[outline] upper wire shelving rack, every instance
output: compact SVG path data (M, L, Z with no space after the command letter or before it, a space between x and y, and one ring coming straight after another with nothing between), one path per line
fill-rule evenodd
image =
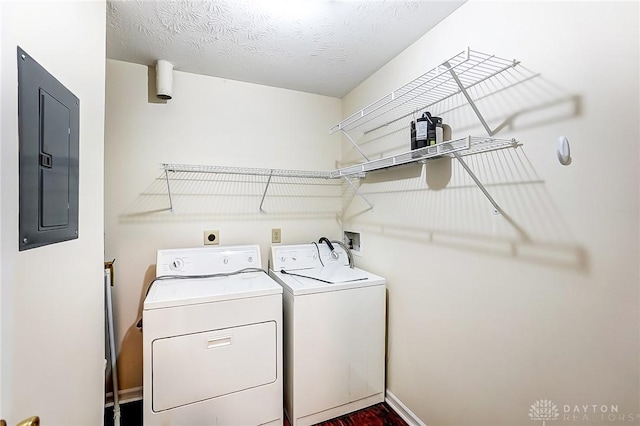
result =
M363 157L365 162L338 170L333 173L340 175L377 170L401 164L420 162L432 157L432 153L448 155L455 158L493 206L506 220L519 229L515 223L500 206L462 158L466 155L498 149L519 146L515 139L497 139L493 137L495 132L491 129L468 91L471 88L517 66L519 61L506 59L472 50L468 48L434 67L434 68L370 104L331 127L330 135L340 131ZM414 115L459 94L463 96L486 131L488 137L466 137L443 142L429 148L406 152L382 159L369 159L349 133L367 134Z
M464 95L490 136L494 134L489 128L467 92L468 89L518 65L519 61L506 59L472 50L468 48L410 82L393 91L341 121L330 129L331 134L338 131L349 132L358 131L365 134L407 117L460 93Z

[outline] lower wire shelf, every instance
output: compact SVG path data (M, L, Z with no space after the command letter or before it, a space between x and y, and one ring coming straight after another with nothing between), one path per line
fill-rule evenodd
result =
M352 180L365 177L367 172L375 171L413 163L424 162L429 159L446 156L456 158L490 202L499 211L504 213L496 202L461 157L506 148L514 148L520 145L515 139L501 139L490 137L481 137L467 136L465 137L442 142L435 145L414 150L341 168L331 171L311 171L286 169L235 167L162 163L166 182L170 206L170 211L174 211L172 196L171 179L171 174L186 172L191 173L262 176L267 177L259 208L262 213L265 198L273 177L294 178L308 178L324 180L335 179L342 179L361 197L373 208L372 204L358 191Z
M500 139L489 137L476 137L468 136L466 137L442 142L435 145L406 152L379 159L369 161L346 167L330 172L331 177L335 178L355 175L387 168L423 161L429 159L448 155L450 156L455 152L462 156L499 149L518 146L519 143L514 139Z
M165 172L180 172L239 175L246 175L330 179L341 178L346 176L363 177L366 172L373 171L420 161L457 152L463 156L505 148L519 146L519 142L514 139L501 139L489 137L482 137L469 136L442 142L435 145L365 162L331 171L314 171L268 168L256 168L181 164L163 163L162 166Z

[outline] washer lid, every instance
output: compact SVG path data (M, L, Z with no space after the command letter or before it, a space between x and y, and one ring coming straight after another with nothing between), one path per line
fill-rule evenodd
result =
M269 295L282 293L282 287L263 272L251 272L226 277L208 278L192 278L159 280L155 281L145 299L144 310L181 306Z
M315 268L301 270L285 271L286 273L279 271L270 271L270 275L275 279L283 286L285 290L295 295L299 295L344 290L348 289L380 285L385 285L386 280L382 277L357 268L352 269L347 266Z

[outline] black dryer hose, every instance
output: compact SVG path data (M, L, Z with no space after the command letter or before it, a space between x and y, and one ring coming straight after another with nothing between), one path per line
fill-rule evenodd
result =
M319 243L325 242L329 248L332 253L335 250L333 245L330 240L326 237L322 237L318 240L318 244Z

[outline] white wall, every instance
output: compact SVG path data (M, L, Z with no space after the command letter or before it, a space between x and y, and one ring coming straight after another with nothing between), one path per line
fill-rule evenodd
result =
M6 357L3 357L4 339L0 337L0 413L4 413L4 387L5 379L4 368ZM3 307L3 286L0 284L0 333L3 335L5 330L3 318L4 316L2 307ZM4 208L1 206L5 203L0 203L0 246L3 246L4 236ZM0 283L4 280L5 274L3 268L4 256L0 256ZM0 65L0 99L3 99L3 91L2 68ZM3 121L3 115L0 109L0 135L2 135ZM0 184L0 201L2 200L4 193L4 188ZM0 3L0 22L3 22L3 8ZM0 147L0 164L1 166L4 155L3 151Z
M221 244L260 244L265 268L271 243L271 227L282 228L282 244L316 241L322 234L336 239L340 234L339 214L342 190L340 186L302 185L300 179L283 186L275 178L269 188L262 214L258 209L265 184L242 176L180 175L173 185L174 213L168 212L169 200L159 164L164 162L203 165L313 170L332 170L340 153L339 138L329 135L329 128L341 119L341 104L339 99L174 71L173 99L164 104L149 102L147 67L108 59L107 72L105 163L105 229L106 259L116 259L114 296L121 389L130 389L142 385L142 336L135 326L147 285L155 275L155 257L157 249L202 246L204 229L219 229Z
M599 412L564 419L564 405L586 404L617 405L621 414L640 414L639 397L639 153L638 106L639 10L637 2L469 2L343 99L345 117L467 47L522 61L522 74L542 74L506 91L492 94L479 103L493 127L510 118L510 123L497 136L518 138L523 147L465 158L500 204L531 239L527 243L502 217L493 215L492 208L455 161L429 161L426 177L388 181L391 174L360 188L376 207L363 213L366 206L356 198L345 214L346 228L362 231L363 253L356 263L388 278L389 310L388 388L428 425L528 425L530 405L540 399L551 399L561 411L556 425L601 424L640 424L640 417L602 421ZM399 139L373 140L362 146L372 157L409 148L409 130L404 128ZM469 125L469 111L452 110L442 116L458 136L484 134L480 125ZM555 152L556 139L563 134L571 141L573 163L567 167L559 165ZM483 83L478 90L489 95L503 83ZM343 161L355 160L354 149L344 142Z
M102 423L104 370L103 269L103 156L105 49L105 2L50 2L4 1L0 3L2 36L1 78L2 96L2 147L0 151L1 183L1 210L2 350L2 416L10 425L32 415L39 415L45 425L94 425ZM18 253L18 142L16 45L22 47L80 99L79 239Z
M4 364L6 357L3 357L2 353L4 346L4 339L0 337L0 413L4 413L4 385L6 376L4 373ZM4 240L4 218L3 220L4 211L2 200L4 193L3 187L0 184L0 246L4 246L3 242ZM2 310L3 303L2 300L3 286L0 284L0 331L4 336L4 324ZM3 270L2 264L5 257L0 255L0 283L1 283L5 273ZM2 99L3 86L2 73L2 66L0 66L0 99ZM0 135L2 135L2 123L4 119L0 109ZM0 3L0 22L2 22L3 9ZM2 164L3 155L3 151L0 147L0 164Z

